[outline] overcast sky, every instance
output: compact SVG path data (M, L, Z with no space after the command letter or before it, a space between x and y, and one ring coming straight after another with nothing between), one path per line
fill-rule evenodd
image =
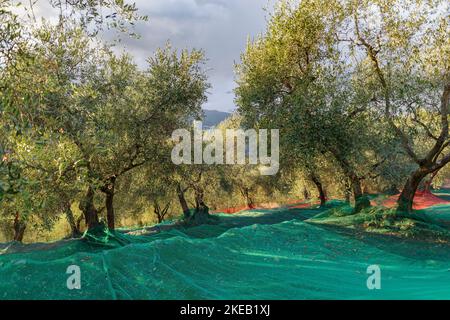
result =
M263 8L271 8L275 0L134 0L141 15L149 16L149 22L138 23L136 30L141 36L140 40L123 37L121 47L135 57L139 66L144 67L146 58L152 55L157 47L163 47L169 39L175 48L204 48L208 61L207 65L209 80L213 87L209 91L209 100L203 108L225 111L235 110L233 89L235 85L234 78L234 63L239 61L240 55L245 48L248 37L253 38L265 30L267 13ZM39 1L35 10L36 15L57 20L58 12L50 7L47 1Z
M268 0L137 0L136 4L142 14L149 15L149 22L138 25L137 30L141 36L139 40L124 39L124 47L136 57L137 62L141 65L145 64L145 59L158 47L164 46L168 39L176 48L201 48L205 50L208 61L208 73L212 88L210 89L209 100L204 108L225 111L230 111L234 109L234 96L232 91L235 86L234 79L234 63L239 61L240 55L245 48L247 37L254 37L265 30L266 13L263 9L269 6Z

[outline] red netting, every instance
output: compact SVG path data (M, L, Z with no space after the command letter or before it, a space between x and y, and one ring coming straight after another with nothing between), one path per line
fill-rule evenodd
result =
M413 208L417 210L425 209L436 205L443 204L450 204L450 201L445 200L435 195L430 192L418 191L414 197L414 201ZM382 202L382 205L389 208L395 207L397 205L397 201L400 195L394 195ZM376 205L375 200L371 204Z

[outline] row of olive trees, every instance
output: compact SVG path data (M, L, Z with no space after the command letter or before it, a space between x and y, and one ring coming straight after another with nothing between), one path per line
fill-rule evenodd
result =
M72 212L72 203L78 202L88 229L99 226L99 214L105 210L109 229L115 229L114 198L117 181L136 168L158 162L158 149L167 144L173 130L185 126L188 120L199 116L208 86L202 65L204 60L203 53L195 50L178 52L169 46L156 52L148 61L147 70L139 70L129 56L117 56L92 33L92 27L88 23L92 16L97 16L100 5L117 11L124 16L123 21L135 19L135 8L119 2L89 2L90 9L80 2L72 2L67 16L62 16L56 25L46 22L36 27L22 25L9 8L10 2L2 1L1 14L3 34L1 64L1 118L2 142L1 177L2 214L14 218L15 240L21 241L27 221L30 217L38 217L50 226L61 213L66 214L74 236L79 233L79 226ZM71 9L83 12L80 25L80 16L72 13ZM103 199L104 205L99 208L98 197ZM103 28L102 23L96 22L94 27Z
M209 206L219 207L230 198L237 198L251 209L262 196L269 200L280 194L298 198L293 192L300 181L307 199L313 186L322 206L330 196L353 198L357 212L371 205L366 193L402 189L399 210L411 210L415 191L428 174L432 179L448 163L448 40L445 36L448 26L444 15L435 14L429 19L434 8L443 7L438 3L424 3L408 16L399 15L395 7L408 1L394 1L392 9L381 2L325 1L282 1L270 20L266 34L249 44L238 68L237 102L240 114L222 123L218 129L248 127L281 129L281 165L279 174L272 177L261 177L255 165L216 166L200 165L175 166L170 159L172 130L189 127L191 119L199 118L209 85L203 68L204 56L199 50L176 52L168 46L149 57L146 70L140 70L129 56L118 56L96 36L106 24L123 30L126 21L139 19L134 6L115 7L115 1L89 2L90 10L77 1L69 3L70 11L64 11L56 25L47 22L35 27L23 26L5 4L9 1L1 0L1 10L0 103L0 219L11 222L14 240L21 241L26 227L38 223L48 230L64 215L75 237L82 231L81 220L87 229L96 229L104 216L109 229L115 229L122 214L143 214L151 208L160 222L167 218L169 211L181 212L185 221L194 225L215 220L209 214ZM122 22L106 17L96 19L101 5L122 14ZM62 1L51 3L60 7Z
M402 191L399 201L399 210L411 212L415 191L428 175L436 173L450 161L448 120L450 91L449 11L447 1L413 1L405 0L381 1L333 1L309 0L305 1L281 1L271 17L266 33L249 44L238 70L237 105L248 126L276 127L282 130L285 162L297 163L321 189L320 178L314 173L320 172L320 160L324 157L335 163L345 177L345 183L354 195L356 212L370 205L363 189L364 181L384 177L392 180L393 169L400 168L395 181Z
M22 241L26 226L49 229L63 216L68 220L72 236L80 236L83 223L86 229L95 229L101 225L101 217L105 216L108 228L112 230L116 228L116 194L123 195L118 204L130 206L123 211L140 210L139 205L122 199L135 199L143 195L149 200L146 208L152 207L160 222L165 219L173 199L177 200L187 222L197 224L207 222L210 218L206 198L222 189L229 195L237 189L249 206L253 206L252 197L261 181L247 171L247 165L231 171L208 166L174 166L170 160L171 134L175 129L187 127L192 119L201 117L201 105L206 101L207 79L203 68L204 54L197 50L176 52L168 46L149 57L146 70L139 70L129 55L118 56L96 36L105 25L103 18L94 19L100 11L99 6L118 11L122 16L121 27L127 21L139 19L134 7L114 2L90 2L87 7L81 2L51 2L60 9L61 15L56 25L45 21L35 26L18 23L18 18L10 9L9 1L2 1L1 14L3 35L1 64L1 140L0 213L2 221L10 221L14 241ZM30 16L31 22L37 23L36 17ZM117 27L115 15L111 24ZM28 12L33 12L33 2Z

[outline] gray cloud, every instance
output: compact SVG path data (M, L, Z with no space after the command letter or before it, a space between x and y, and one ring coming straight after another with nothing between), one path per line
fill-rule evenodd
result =
M134 57L139 66L145 67L147 58L153 54L156 48L165 46L166 42L170 41L174 48L187 49L195 48L204 50L208 59L207 66L208 74L212 87L209 92L209 102L203 107L210 109L229 111L234 109L234 99L233 90L235 86L234 77L234 63L239 61L240 55L244 50L249 37L253 38L265 30L266 20L265 22L266 12L262 9L271 7L276 0L134 0L141 15L149 16L149 21L136 24L136 32L141 35L141 39L134 39L123 36L120 44L116 47L117 51L127 52ZM50 7L48 0L39 0L33 9L37 17L44 17L53 21L57 21L58 11ZM110 41L114 32L106 32L103 36Z
M123 39L121 49L133 55L140 66L144 66L146 58L151 55L157 47L162 47L169 39L174 48L198 48L204 49L208 59L207 68L212 86L209 96L209 100L204 108L229 111L234 109L234 96L232 92L235 86L234 77L234 63L239 61L240 55L245 48L248 37L252 38L264 31L266 13L262 8L270 6L268 0L139 0L135 2L141 13L149 16L149 22L137 24L136 31L141 35L141 39Z

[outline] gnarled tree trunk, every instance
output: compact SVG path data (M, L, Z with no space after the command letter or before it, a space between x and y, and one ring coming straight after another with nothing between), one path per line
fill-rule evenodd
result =
M431 174L429 179L425 181L423 188L423 191L427 193L431 193L432 185L433 187L433 182L435 178L438 174L440 172L440 168L439 170L437 170Z
M178 185L177 188L177 194L179 201L181 207L183 211L184 219L186 220L190 218L190 210L185 197L185 190L182 189L180 185Z
M241 193L244 198L246 202L247 208L252 209L256 208L253 200L250 195L250 191L249 188L245 187L241 189Z
M342 169L344 173L348 178L350 182L351 190L352 190L355 203L354 209L354 213L358 213L364 209L371 206L370 200L364 195L361 184L361 179L356 173L352 166L337 150L333 150L333 154L335 158L338 162Z
M20 219L20 215L17 211L16 213L14 223L14 241L21 242L23 241L24 234L26 227L26 226L25 222Z
M111 230L115 230L115 219L114 206L115 186L117 178L116 176L112 176L107 180L105 184L101 189L101 190L105 195L105 206L107 214L107 219L108 229Z
M114 191L110 192L108 192L104 195L106 195L105 201L105 205L107 213L107 218L108 228L111 230L115 230L115 217L113 201L114 201Z
M413 205L414 197L422 180L426 177L427 173L423 168L419 168L410 176L405 185L402 191L398 200L398 212L406 212L408 213L413 211Z
M154 203L154 210L156 217L157 215L158 223L162 223L164 221L170 207L170 202L166 204L166 205L162 210L157 200L155 200Z
M205 204L204 199L204 194L203 190L199 189L195 189L195 201L196 207L194 213L192 218L191 216L191 220L194 220L195 223L201 224L207 221L209 216L209 207Z
M100 225L99 221L98 212L94 204L94 198L95 192L92 187L89 187L84 199L80 202L80 206L79 207L82 212L83 212L85 219L85 223L88 230L98 227Z
M70 203L66 203L64 210L66 216L67 222L68 222L71 229L71 237L76 238L80 236L81 234L79 227L76 222L75 219L75 218L71 209L71 205Z
M369 200L364 194L362 188L360 179L356 175L352 175L350 178L354 197L355 203L355 205L354 212L357 213L361 211L366 208L369 208L371 205Z
M326 203L326 194L321 181L319 177L315 174L311 174L310 176L311 180L314 184L316 187L319 194L320 204L322 206L324 206Z

